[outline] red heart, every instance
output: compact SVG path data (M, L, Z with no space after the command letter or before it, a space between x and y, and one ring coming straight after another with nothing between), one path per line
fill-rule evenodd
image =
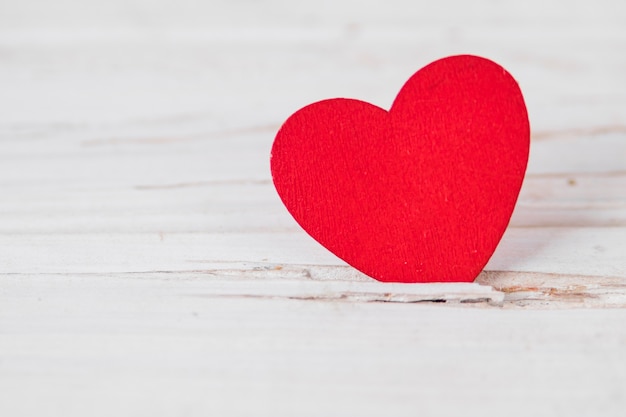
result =
M272 148L271 167L274 184L283 202L298 223L316 240L347 263L379 281L400 282L473 281L489 260L508 225L523 179L528 159L530 132L527 113L521 92L515 80L501 66L484 58L464 55L449 57L433 62L413 75L402 88L389 111L361 101L349 99L331 99L311 104L294 113L279 130Z

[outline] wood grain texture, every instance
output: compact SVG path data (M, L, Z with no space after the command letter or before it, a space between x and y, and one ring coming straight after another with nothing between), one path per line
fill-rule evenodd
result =
M209 415L403 415L622 416L626 403L626 69L626 7L615 1L446 2L420 5L406 0L309 2L143 1L0 1L0 416ZM510 226L483 274L472 284L392 286L372 282L325 251L297 227L280 202L269 179L269 150L280 123L298 107L329 97L354 97L387 109L406 78L423 65L442 56L461 53L484 55L504 65L520 83L530 115L532 136L529 170Z

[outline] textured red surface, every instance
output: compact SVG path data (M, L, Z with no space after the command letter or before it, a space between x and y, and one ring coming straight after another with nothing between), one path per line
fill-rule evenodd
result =
M274 184L283 202L295 219L314 239L355 268L380 281L400 282L473 281L488 262L507 226L520 190L528 159L530 130L527 113L521 92L515 80L499 65L483 58L463 54L438 60L421 69L406 82L389 111L361 101L349 99L330 99L306 106L291 116L279 130L272 148L271 167Z

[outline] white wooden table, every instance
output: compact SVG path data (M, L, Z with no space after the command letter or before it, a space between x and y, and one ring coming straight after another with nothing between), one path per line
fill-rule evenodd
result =
M618 1L431 2L420 5L410 1L154 1L0 0L0 416L384 416L532 416L624 416L626 407L626 5ZM389 285L373 282L336 259L299 229L279 201L269 176L269 150L278 125L297 108L325 97L354 97L388 108L405 79L431 60L455 53L481 54L503 64L518 80L526 96L533 132L529 170L510 228L484 272L474 284Z

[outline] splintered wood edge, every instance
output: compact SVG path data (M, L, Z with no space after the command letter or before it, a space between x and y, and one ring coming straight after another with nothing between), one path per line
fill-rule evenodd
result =
M270 280L274 279L312 282L325 281L327 291L319 291L319 287L313 286L307 289L309 295L291 296L289 298L318 299L341 299L357 301L412 302L431 302L493 305L511 307L554 308L576 308L581 307L604 308L626 308L626 278L516 271L483 271L474 283L395 284L377 282L348 266L263 264L259 263L234 263L230 264L212 264L210 269L203 272L220 277L249 278ZM327 286L329 282L335 282L334 287Z
M550 308L569 307L616 308L626 308L626 277L615 277L580 275L534 272L484 271L475 281L480 284L491 286L496 290L504 293L504 304L522 307Z
M495 290L491 287L478 284L450 284L446 283L426 284L396 284L373 282L325 281L297 281L268 280L264 281L244 281L239 285L229 285L211 289L210 293L194 295L212 297L222 297L226 296L237 297L276 298L303 300L336 301L369 302L412 303L483 303L500 305L504 299L504 293Z
M181 296L212 298L218 297L331 301L398 303L434 303L457 306L486 306L512 308L626 308L626 278L570 275L530 272L483 271L474 283L440 283L418 284L385 283L377 282L348 266L332 265L294 265L240 262L207 262L207 269L104 273L20 274L2 274L17 279L51 279L70 280L81 277L103 278L110 284L121 287L132 283L151 288L151 282L162 282L177 288ZM187 286L175 287L185 282Z
M499 305L503 302L504 293L494 290L492 286L487 286L474 283L443 283L421 284L384 283L373 280L350 266L302 265L292 265L236 263L232 264L212 265L210 269L204 272L220 278L246 279L246 288L239 288L248 293L247 296L271 296L283 298L315 300L341 300L361 302L387 302L410 303L426 302L441 303L486 303ZM248 279L255 279L252 283Z
M455 306L490 306L494 307L547 309L554 308L626 308L626 277L581 276L535 272L483 271L474 283L440 283L418 284L385 283L376 281L348 266L336 265L292 265L250 262L207 262L207 269L97 273L16 273L2 274L5 282L13 279L26 280L44 280L58 284L66 280L74 282L76 278L92 277L121 288L127 285L139 285L149 290L154 282L171 284L180 296L210 298L221 297L301 300L397 303L433 303ZM185 282L187 286L175 287Z

